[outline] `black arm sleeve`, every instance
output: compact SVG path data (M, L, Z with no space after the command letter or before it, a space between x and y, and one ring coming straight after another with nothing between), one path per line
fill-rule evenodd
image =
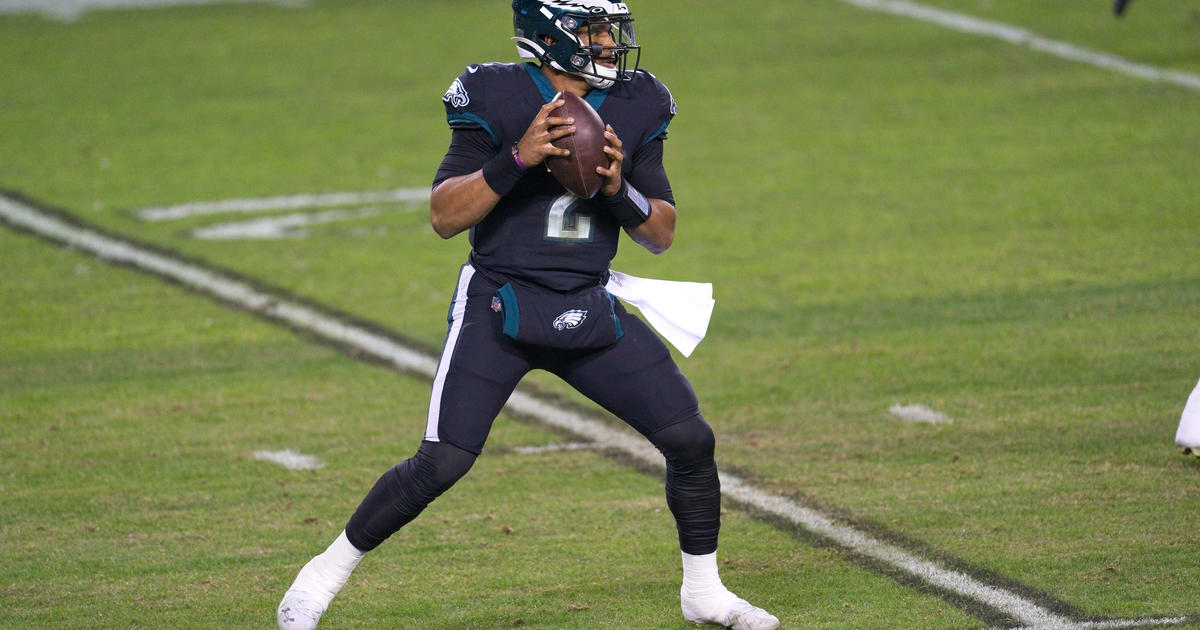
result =
M491 135L482 128L457 128L452 131L451 143L437 171L432 185L435 187L443 181L452 177L469 174L480 169L484 163L496 155L498 150L493 143Z
M663 164L663 137L657 137L635 152L633 167L628 178L630 183L647 198L661 199L675 205L672 189Z

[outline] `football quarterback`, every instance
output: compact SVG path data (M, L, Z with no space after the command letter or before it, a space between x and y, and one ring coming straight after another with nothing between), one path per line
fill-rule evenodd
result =
M622 235L657 255L673 245L677 215L675 199L663 162L664 143L677 106L668 88L640 66L640 49L634 37L632 16L625 3L596 0L513 0L514 40L524 63L472 63L452 82L442 99L452 139L433 180L429 216L435 233L446 239L467 231L470 250L451 298L446 339L434 378L425 431L416 453L384 473L367 493L332 544L301 568L276 611L280 630L313 630L360 560L417 516L472 468L500 411L526 374L539 369L554 374L641 434L664 455L666 504L675 521L684 570L679 601L685 620L741 630L774 630L779 619L730 592L719 579L717 559L721 497L713 430L701 414L697 396L663 342L641 318L629 312L605 289ZM555 143L575 132L577 120L564 114L569 92L571 102L592 107L603 125L598 192L584 199L566 188L545 165L571 152Z

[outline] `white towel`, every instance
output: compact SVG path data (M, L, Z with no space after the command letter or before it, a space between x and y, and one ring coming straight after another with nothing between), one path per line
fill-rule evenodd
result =
M1190 395L1183 411L1175 439L1177 445L1181 447L1200 451L1200 382L1196 387Z
M712 296L712 283L682 282L640 278L612 270L606 288L612 295L625 302L638 308L649 324L681 352L687 358L705 336L715 302Z

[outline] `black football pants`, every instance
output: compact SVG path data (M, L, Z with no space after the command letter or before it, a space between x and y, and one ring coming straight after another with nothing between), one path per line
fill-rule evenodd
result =
M625 334L615 345L591 351L549 349L520 344L501 334L501 316L490 307L498 286L465 265L450 309L448 336L435 377L425 438L415 455L387 471L370 490L346 526L347 537L359 550L371 550L418 515L428 504L466 474L481 451L494 420L522 377L534 368L552 372L648 438L665 456L667 504L676 520L681 550L696 555L715 551L719 532L720 488L714 456L714 434L700 414L694 390L673 361L665 345L643 321L615 305Z

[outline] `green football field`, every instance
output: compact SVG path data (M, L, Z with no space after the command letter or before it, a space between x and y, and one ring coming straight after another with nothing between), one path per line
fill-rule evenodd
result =
M726 495L720 558L724 583L780 618L786 630L1200 628L1200 458L1181 455L1172 438L1200 371L1200 0L1133 0L1120 20L1107 0L778 0L633 1L643 65L671 88L678 105L665 156L680 214L675 246L655 257L626 240L613 268L638 276L713 283L716 306L706 339L688 359L676 354L716 432ZM428 186L449 139L440 96L469 62L514 61L509 3L501 0L244 2L95 10L67 0L0 3L0 629L274 628L274 607L301 565L331 541L377 476L415 450L424 431L431 368L446 332L446 306L469 247L465 235L442 241L428 225ZM511 403L470 475L364 561L321 622L328 629L688 629L678 605L679 554L658 465L631 431L547 375L533 374ZM311 467L287 468L269 456L306 455Z

